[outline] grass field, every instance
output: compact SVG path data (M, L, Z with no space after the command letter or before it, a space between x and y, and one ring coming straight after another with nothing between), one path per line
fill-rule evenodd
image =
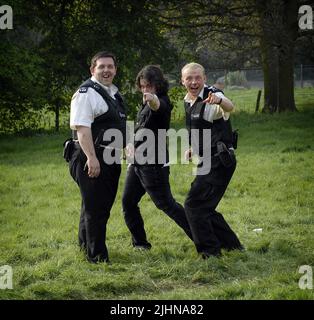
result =
M153 246L151 252L137 252L131 247L130 236L124 222L121 210L121 196L125 175L125 165L122 174L118 194L108 225L107 240L111 264L88 264L77 246L77 235L80 201L79 190L69 175L67 166L61 155L61 146L68 133L37 135L29 137L0 137L0 266L9 265L13 268L13 289L0 290L0 299L210 299L314 299L313 290L299 288L300 266L305 265L314 266L314 94L313 89L296 91L297 106L300 112L292 114L254 114L256 92L252 90L243 92L230 92L229 96L237 103L237 110L233 116L233 126L239 129L240 137L237 153L238 167L226 193L218 208L224 215L247 249L245 252L224 252L222 259L212 258L205 261L198 257L193 244L169 218L155 208L147 196L142 199L141 207L149 240ZM192 179L190 166L174 164L171 168L171 183L173 193L178 202L183 203ZM184 122L178 120L173 126L181 127ZM254 228L263 228L262 233L253 232Z

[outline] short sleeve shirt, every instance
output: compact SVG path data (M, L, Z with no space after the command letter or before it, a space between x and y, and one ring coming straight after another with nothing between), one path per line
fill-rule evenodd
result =
M95 90L90 88L85 92L81 92L80 93L78 89L73 96L71 101L70 122L70 127L72 130L76 130L78 126L83 126L91 128L91 124L93 123L95 118L107 112L108 110L108 106L106 102L100 94ZM94 77L91 77L91 80L101 85L109 94L113 99L115 99L114 95L118 92L118 88L116 86L112 85L108 87L103 85L97 81Z

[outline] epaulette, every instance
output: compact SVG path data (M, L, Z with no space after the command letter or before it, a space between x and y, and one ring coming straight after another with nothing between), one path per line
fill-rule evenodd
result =
M79 90L80 93L86 93L87 92L89 87L80 87Z
M212 86L208 87L207 85L208 90L212 93L216 93L220 92L224 94L224 92L220 89L219 89L214 86Z
M96 90L100 90L101 86L97 83L93 83L93 86L92 87Z

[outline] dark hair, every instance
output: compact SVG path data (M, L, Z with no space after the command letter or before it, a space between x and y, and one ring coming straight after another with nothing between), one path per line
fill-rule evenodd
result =
M140 90L140 80L142 79L146 80L149 84L154 86L156 90L156 94L159 95L166 95L168 91L169 87L169 85L168 81L164 76L162 71L159 66L153 65L147 65L139 72L136 78L136 85L139 90Z
M90 68L94 68L96 66L97 62L98 59L103 58L111 57L113 59L115 67L117 67L117 63L116 58L112 53L104 51L102 51L97 53L92 57L90 65Z

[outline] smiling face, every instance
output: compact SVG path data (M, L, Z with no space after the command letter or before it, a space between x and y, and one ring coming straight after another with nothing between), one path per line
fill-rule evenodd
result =
M182 84L184 85L188 92L191 98L196 99L203 88L205 83L206 79L204 72L201 68L195 67L197 68L186 68L182 70Z
M103 57L98 59L97 58L96 65L92 68L90 69L91 73L96 79L98 81L102 84L106 86L110 86L112 83L117 71L114 61L111 57Z

